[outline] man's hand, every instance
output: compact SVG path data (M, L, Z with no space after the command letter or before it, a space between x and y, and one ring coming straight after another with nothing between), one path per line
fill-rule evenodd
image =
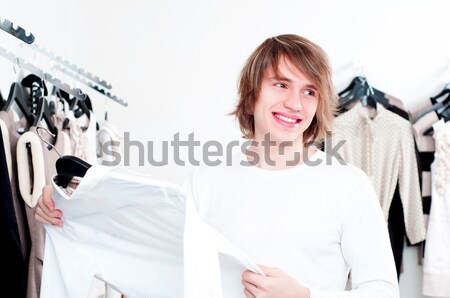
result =
M36 220L46 224L51 224L55 226L63 226L63 221L61 220L62 214L61 210L55 209L54 206L54 202L51 195L53 190L52 185L48 185L43 188L42 193L38 200L37 204L35 208L35 216Z
M309 289L302 286L294 279L280 269L272 268L259 265L259 266L263 271L266 276L260 275L248 270L243 272L242 277L242 282L245 288L244 293L247 298L310 298Z

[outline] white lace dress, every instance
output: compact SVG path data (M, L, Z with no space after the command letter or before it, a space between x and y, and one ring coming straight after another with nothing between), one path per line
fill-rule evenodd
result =
M431 166L432 180L432 195L433 199L431 207L427 235L427 239L425 251L423 283L423 294L427 296L438 297L450 297L450 122L444 122L442 119L433 125L435 144L436 145L435 158Z

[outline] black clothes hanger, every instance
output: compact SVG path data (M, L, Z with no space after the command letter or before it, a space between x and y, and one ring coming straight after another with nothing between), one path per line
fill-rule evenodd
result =
M414 122L417 122L419 119L432 112L444 108L441 112L442 113L445 109L444 107L448 106L448 103L450 103L450 93L445 99L439 102L435 102L431 107L417 114L416 118ZM430 99L433 103L433 97L432 97ZM438 115L439 117L439 113L437 113ZM434 98L437 99L438 97Z
M56 167L58 178L58 185L65 188L67 186L74 176L83 177L91 166L90 164L84 161L77 157L69 155L65 155L60 157L56 162Z
M36 118L33 124L33 126L37 127L38 126L40 121L43 119L47 125L50 132L56 135L57 135L57 129L53 122L52 117L49 106L46 99L44 97L40 97L36 111Z
M353 89L343 98L339 99L340 105L339 107L342 112L346 111L346 108L353 103L360 100L363 106L370 106L376 109L378 102L384 106L388 109L393 109L393 106L389 102L384 96L385 94L369 85L366 78L361 77L357 77L353 85ZM343 94L342 90L339 94ZM346 88L345 90L350 88Z
M0 109L2 109L4 104L5 104L5 100L4 100L2 95L0 91Z
M48 93L47 88L45 83L41 78L34 74L31 74L27 76L21 81L22 86L29 88L30 92L29 91L28 103L29 101L30 110L34 115L38 114L37 108L41 97L43 92L46 97Z
M438 111L437 115L439 119L444 119L445 123L446 122L450 120L450 101L449 101L441 108L443 108L439 113ZM434 130L432 126L423 132L424 137L425 136L428 136L433 134ZM450 95L449 96L450 98Z
M447 100L450 96L450 88L448 83L441 92L435 96L431 97L430 100L431 100L433 104L437 103L437 99L438 99L446 94L449 94L449 97L447 97Z
M44 96L46 96L48 95L48 91L45 83L41 78L33 74L31 74L22 79L21 84L26 87L31 88L34 86L39 86L39 87L44 89Z
M345 94L355 90L360 86L357 85L361 85L362 81L360 76L356 76L358 77L354 77L348 86L343 90L338 93L339 97L339 101L344 100L349 97L346 95Z
M87 94L85 100L79 100L75 98L70 98L70 95L66 92L62 90L58 90L57 92L58 96L66 101L69 105L69 109L73 111L75 117L77 118L81 117L85 113L89 120L90 118L90 113L92 110L92 105L89 97Z
M23 92L22 87L19 83L12 83L8 97L7 101L5 103L2 108L2 111L8 112L14 102L17 104L27 121L30 125L34 122L34 117L30 111L30 107L25 97Z
M55 139L56 135L52 133L45 128L41 127L37 127L36 130L37 134L41 141L47 145L49 150L53 148L59 157L56 162L55 166L56 166L58 180L57 181L57 185L66 188L74 176L83 177L91 166L90 164L75 156L70 155L66 155L62 156L58 151L54 145L48 142L43 138L39 132L41 129L45 131Z

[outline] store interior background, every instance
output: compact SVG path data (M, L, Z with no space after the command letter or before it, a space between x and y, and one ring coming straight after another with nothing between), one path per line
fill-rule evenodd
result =
M152 1L95 1L77 0L9 1L1 0L0 15L29 30L35 35L36 43L46 48L110 82L113 86L112 93L128 101L129 106L125 108L103 97L55 70L50 61L27 46L21 46L18 40L2 31L0 35L0 45L88 93L93 101L95 115L100 121L107 107L110 122L122 131L130 133L130 139L145 143L145 155L149 151L147 141L154 141L154 156L158 160L161 155L162 141L172 141L174 133L180 133L180 140L186 140L191 131L202 145L208 140L217 140L225 145L234 140L241 140L239 129L233 118L226 115L234 108L238 74L248 56L264 39L278 34L292 33L304 36L319 44L329 55L333 67L335 88L342 90L358 72L354 61L359 61L364 65L366 74L373 86L402 100L408 109L439 93L450 80L450 47L448 17L450 1L423 0L367 1L350 0L342 1ZM404 257L404 272L400 278L401 298L421 298L422 269L417 263L417 247L406 247ZM169 166L153 167L146 161L140 167L136 148L131 148L130 167L158 178L180 183L193 169L194 165L179 166L174 164L172 155L169 155ZM0 89L4 97L8 94L9 86L17 77L11 62L0 57ZM187 162L188 154L181 149L180 157ZM195 157L201 161L201 151L197 147Z

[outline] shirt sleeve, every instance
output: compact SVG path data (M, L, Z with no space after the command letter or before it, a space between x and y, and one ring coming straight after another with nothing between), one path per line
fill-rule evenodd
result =
M310 289L311 298L399 298L399 292L395 265L386 224L381 208L374 189L367 176L363 175L359 182L355 182L356 186L352 194L348 199L347 207L343 213L341 236L341 245L342 253L350 269L352 278L352 290L348 291L326 291L319 289Z
M425 240L426 233L421 194L418 173L417 163L414 144L413 135L409 131L403 135L403 137L400 148L401 159L399 175L399 187L401 200L405 215L405 223L406 233L411 244L415 244L424 240Z

